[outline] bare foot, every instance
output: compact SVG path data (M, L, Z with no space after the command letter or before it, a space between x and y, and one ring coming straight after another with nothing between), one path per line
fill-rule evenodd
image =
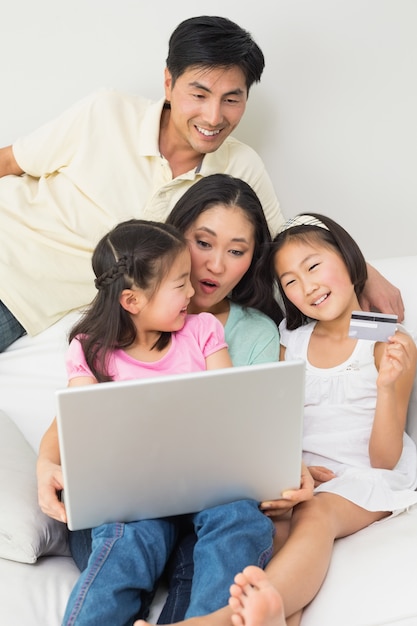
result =
M230 589L229 605L233 612L231 619L234 626L286 626L283 604L281 597L278 592L269 581L264 571L256 566L248 566L240 573L236 575L235 582Z

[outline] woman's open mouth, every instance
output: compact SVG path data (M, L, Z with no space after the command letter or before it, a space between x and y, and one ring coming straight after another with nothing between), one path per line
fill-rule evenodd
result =
M211 294L219 288L219 283L216 282L208 279L204 279L199 281L200 286L202 291L206 294Z

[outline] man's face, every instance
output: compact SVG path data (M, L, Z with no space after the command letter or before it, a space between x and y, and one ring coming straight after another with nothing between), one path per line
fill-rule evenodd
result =
M165 69L165 97L171 104L171 109L167 132L170 141L178 143L178 147L190 147L199 154L204 154L216 151L224 141L238 125L244 113L247 99L247 91L244 73L238 66L227 68L204 69L200 67L188 69L178 78L173 87L171 73Z

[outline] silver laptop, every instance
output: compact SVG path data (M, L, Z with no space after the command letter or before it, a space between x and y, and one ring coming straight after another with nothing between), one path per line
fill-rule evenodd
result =
M303 361L291 361L120 382L113 382L70 388L57 392L57 418L64 486L64 496L69 528L73 530L93 527L109 521L129 521L188 513L241 498L251 498L261 501L278 498L284 489L299 487L300 480L305 367Z

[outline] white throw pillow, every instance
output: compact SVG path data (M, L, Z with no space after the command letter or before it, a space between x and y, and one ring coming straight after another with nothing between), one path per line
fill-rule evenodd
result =
M1 495L0 518L0 557L11 560L27 563L35 563L38 557L46 555L69 555L68 540L68 533L66 525L46 516L40 509L37 500L36 455L15 424L4 412L0 411L0 491Z

